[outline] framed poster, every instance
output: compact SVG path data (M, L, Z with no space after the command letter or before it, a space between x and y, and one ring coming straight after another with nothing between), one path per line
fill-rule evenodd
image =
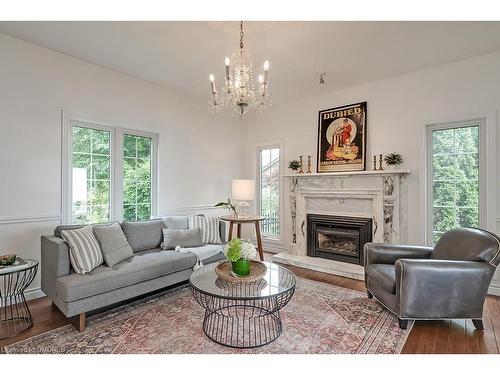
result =
M367 122L366 120L367 102L359 103L320 111L318 121L317 172L365 171L366 157L365 153L366 143L366 130Z

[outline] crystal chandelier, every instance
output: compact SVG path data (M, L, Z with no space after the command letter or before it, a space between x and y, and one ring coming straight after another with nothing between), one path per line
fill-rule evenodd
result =
M271 97L269 89L269 62L265 61L263 74L259 74L257 86L258 90L255 89L252 58L249 52L245 49L243 41L244 36L243 27L243 20L240 23L240 48L231 55L231 59L225 57L225 80L224 85L221 89L221 93L220 97L216 87L214 74L210 74L210 83L212 98L210 102L210 106L214 111L225 110L229 110L236 114L238 117L242 118L250 111L254 109L261 111L266 110L271 104Z

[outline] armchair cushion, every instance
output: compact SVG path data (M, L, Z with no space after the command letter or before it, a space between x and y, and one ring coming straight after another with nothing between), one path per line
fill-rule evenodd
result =
M370 284L372 283L380 286L384 290L389 293L394 294L396 293L396 287L395 266L386 264L371 264L366 267L366 275L368 283Z
M400 259L395 263L396 290L401 318L425 318L429 319L438 318L478 318L482 317L483 304L495 267L488 263L480 262L444 260L436 260Z
M428 259L432 252L432 248L428 247L408 245L385 244L381 243L367 243L364 247L365 265L374 264L394 264L399 258L405 258Z

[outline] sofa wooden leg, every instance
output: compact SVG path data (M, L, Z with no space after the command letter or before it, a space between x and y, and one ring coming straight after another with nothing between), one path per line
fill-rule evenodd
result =
M483 322L482 319L472 319L472 321L474 325L477 330L484 330Z
M369 299L372 299L373 298L373 294L371 292L367 290L367 295Z
M398 318L399 325L400 329L404 329L403 330L407 329L408 324L408 320L405 320Z
M85 313L81 313L81 314L71 317L69 319L71 323L79 332L83 332L84 331L86 327L85 320Z

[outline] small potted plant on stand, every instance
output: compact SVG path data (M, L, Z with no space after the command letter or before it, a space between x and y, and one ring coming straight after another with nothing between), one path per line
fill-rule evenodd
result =
M396 169L397 166L403 163L403 158L400 154L396 153L390 153L384 156L384 158L385 164L386 162L387 169Z
M220 207L228 209L233 215L233 216L237 218L238 216L237 212L236 211L235 205L231 202L230 198L228 198L227 202L221 202L217 203L214 207Z
M226 245L224 249L224 253L226 257L232 264L232 272L237 276L246 276L250 274L250 260L255 258L257 254L255 247L251 242L244 241L239 238L234 238Z
M300 167L300 162L297 160L290 160L288 164L288 168L294 171L297 171Z

